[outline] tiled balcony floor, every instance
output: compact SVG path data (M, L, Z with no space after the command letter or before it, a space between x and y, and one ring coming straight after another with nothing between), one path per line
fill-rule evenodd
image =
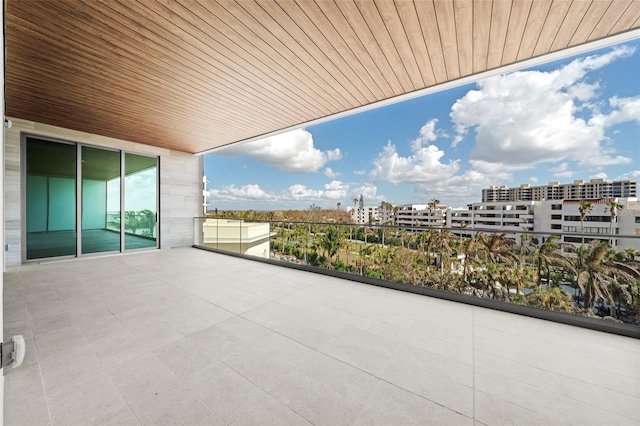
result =
M640 425L640 341L342 280L187 248L129 255L29 265L5 272L4 306L5 338L23 333L29 347L23 368L5 371L5 420L7 425L68 424L253 424L270 425L299 424L424 425L521 424Z

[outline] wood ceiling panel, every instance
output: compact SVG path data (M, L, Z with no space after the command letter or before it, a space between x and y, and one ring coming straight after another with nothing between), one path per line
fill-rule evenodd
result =
M302 105L317 107L326 114L334 109L336 103L344 107L341 101L322 90L314 80L317 75L293 53L256 22L253 32L239 19L215 3L207 3L187 2L189 9L194 10L201 16L207 16L206 21L210 26L210 30L201 29L199 34L195 33L189 38L199 40L202 36L206 42L200 49L206 51L207 43L213 43L224 55L212 53L209 57L226 63L226 58L232 58L243 66L235 66L241 74L250 63L246 77L250 80L255 79L254 75L261 75L270 84L264 85L257 79L258 85L254 93L259 93L263 88L272 93L277 92L289 99L293 98ZM179 7L185 9L182 5L173 1L167 1L166 5L171 13L166 15L170 18L179 12ZM189 22L197 24L193 17L191 17ZM269 41L263 40L262 35L269 37ZM234 62L230 62L227 66L234 67ZM177 29L181 28L178 22Z
M424 86L433 86L436 82L431 62L425 42L416 10L413 2L409 0L401 0L396 3L397 10L408 39L409 44L421 73Z
M365 4L373 19L369 19L375 24L382 25L382 28L386 28L397 55L394 55L400 60L400 64L406 71L413 85L414 90L426 86L422 78L422 72L415 55L415 51L409 41L407 32L411 31L411 27L405 27L402 22L399 15L396 4L393 2L376 0L375 3L361 1L359 4Z
M584 16L589 8L590 2L584 1L574 1L569 8L567 15L559 29L554 41L551 46L551 50L555 50L567 47L570 41Z
M353 56L351 65L358 68L358 72L362 78L369 78L373 85L377 86L383 93L384 98L392 97L395 93L388 81L382 73L375 61L369 54L363 43L335 3L328 1L324 1L316 3L302 1L301 4L304 9L309 8L312 4L322 11L325 18L325 23L329 22ZM315 20L316 24L321 21ZM324 24L322 28L326 28Z
M93 60L93 52L106 42L101 38L93 35L82 37L73 27L67 26L65 29L67 38L58 42L58 55L65 55L66 48L78 46L73 53L74 58L66 58L70 60L82 61L90 69L97 66L98 72L102 75L110 74L106 83L107 85L111 81L122 82L126 85L128 80L134 78L138 80L138 87L145 84L149 92L155 95L158 90L164 90L168 92L162 95L172 101L189 95L202 108L206 108L211 98L212 93L200 93L199 87L191 82L201 77L190 69L180 73L166 67L167 58L157 59L155 55L149 53L152 49L142 51L136 47L135 39L129 45L126 37L128 28L122 27L120 33L122 42L117 56L122 56L128 60L123 61L118 58L113 61L106 62ZM75 14L70 15L76 24L83 27L94 27L105 33L111 27L101 26L101 21L83 22L82 17ZM230 115L247 112L241 107L249 105L248 101L242 102L240 97L241 93L235 93L236 98L239 102L238 108L233 108L224 112ZM136 70L148 66L148 73L141 75L135 75ZM230 100L235 98L230 94L223 94L218 92L214 95ZM162 85L162 81L171 80L176 84L172 86ZM187 79L182 78L183 73L187 75ZM125 93L126 87L121 87ZM81 39L84 43L76 42ZM116 51L112 51L113 58ZM181 67L181 63L175 66ZM207 82L203 78L202 83ZM149 67L150 63L154 67Z
M627 9L633 4L634 0L614 0L609 7L598 24L596 26L593 31L589 36L589 40L595 40L607 36L611 30L624 14ZM640 12L640 7L637 8Z
M632 28L638 28L640 25L640 5L638 4L638 0L634 0L625 11L623 16L618 20L608 34L609 35L613 35L618 33L623 32Z
M351 108L368 102L365 98L353 84L332 61L299 26L298 20L306 15L298 9L294 9L296 5L292 3L287 13L279 5L271 1L258 1L258 6L254 7L252 2L242 2L243 7L257 18L260 17L263 23L269 23L266 28L273 34L277 34L287 42L287 46L303 60L311 69L315 71L324 83L335 88L335 99L343 97L345 104ZM267 15L278 27L272 25L266 17ZM288 37L282 36L287 33ZM309 26L313 28L313 23Z
M502 55L501 65L507 65L515 62L517 57L522 40L533 1L534 0L523 0L512 3L506 38L504 48Z
M472 75L473 71L473 0L458 0L454 2L454 9L457 40L459 64L460 76Z
M572 38L569 45L574 45L582 43L590 38L589 36L594 30L598 23L602 20L605 13L610 6L612 1L600 0L592 2L587 12L581 21Z
M182 21L175 19L175 12L160 8L153 10L141 8L137 13L145 17L145 21L141 21L143 28L149 26L168 40L176 39L175 43L168 46L170 56L176 55L184 58L186 66L194 68L216 87L224 82L224 88L229 81L232 90L228 93L232 97L240 95L250 104L260 100L272 108L283 108L291 98L304 104L308 99L300 96L300 91L309 88L292 73L272 62L258 62L264 66L259 68L255 58L262 59L261 52L248 51L248 45L243 45L243 49L236 49L234 42L230 41L235 34L232 30L222 31L218 28L225 28L224 22L212 14L207 22L215 28L208 33L204 30L204 24L186 11ZM319 102L305 107L308 113L319 113L323 110ZM120 11L131 20L135 20L136 11L127 11L124 5ZM216 58L214 73L207 73L211 56ZM151 21L157 16L165 20L158 23ZM191 10L197 10L198 5L194 3ZM189 53L186 57L180 54L185 50ZM162 39L158 39L158 44L162 46ZM149 37L156 39L152 32ZM169 6L179 6L170 2ZM187 78L193 78L192 74Z
M457 38L455 24L455 16L452 0L439 0L434 2L437 21L447 74L448 80L453 80L459 78L460 74L458 55Z
M389 62L379 44L377 39L355 3L350 1L338 1L336 4L344 18L348 21L357 36L365 47L367 53L362 55L367 55L371 57L386 80L391 86L395 95L405 93L413 89L407 81L401 82Z
M554 0L549 11L534 49L533 54L535 56L541 55L547 53L550 49L552 44L556 38L558 31L562 24L566 21L570 22L576 19L565 19L572 4L572 0ZM589 2L581 1L577 3L588 4Z
M510 0L494 0L492 10L491 25L487 63L487 69L491 69L499 67L502 62L502 55L505 45L511 11L511 6L512 4Z
M396 46L393 41L375 3L369 0L355 0L355 3L362 17L371 31L375 36L376 42L382 51L387 61L400 82L405 92L410 92L416 90L421 84L421 79L414 58L405 63L401 57ZM396 7L391 3L389 3L391 7Z
M370 103L383 98L377 89L375 94L370 88L371 84L367 84L353 69L349 62L345 59L344 55L346 54L357 62L356 58L352 55L348 55L349 49L342 43L336 43L338 48L330 41L321 30L322 26L316 26L314 19L325 20L324 25L331 29L330 21L328 23L320 10L316 6L314 9L314 3L308 3L310 12L313 13L312 18L301 8L299 4L293 5L287 5L288 1L277 0L282 9L282 3L295 13L291 18L300 28L304 28L306 32L303 32L298 28L301 34L308 36L309 40L316 46L312 51L319 56L324 55L327 60L322 61L330 67L329 72L340 77L342 84L348 83L360 103ZM338 34L334 31L329 34L334 43L340 38Z
M395 0L128 0L123 2L112 0L6 0L5 25L6 57L6 115L82 131L194 153L283 129L476 73L637 28L640 24L640 0Z
M553 1L551 0L538 0L533 2L531 7L518 52L517 59L519 61L533 56L533 52L538 41L542 34L542 29L546 20L547 15L552 5Z
M418 16L432 66L435 78L437 83L442 83L448 81L447 73L442 46L436 13L433 1L429 0L415 2L415 6Z
M473 15L473 71L477 73L487 69L487 64L489 44L489 39L491 28L492 6L494 2L491 1L474 2Z

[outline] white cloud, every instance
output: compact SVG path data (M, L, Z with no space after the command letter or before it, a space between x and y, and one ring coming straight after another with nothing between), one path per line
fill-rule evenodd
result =
M594 115L589 122L590 124L605 127L609 127L620 123L633 121L640 124L640 96L625 98L619 98L615 96L609 99L609 105L614 109L608 114L602 114Z
M424 125L420 128L418 138L412 141L412 150L415 151L419 150L423 146L435 141L440 137L449 137L446 133L440 129L436 129L436 126L439 120L434 118L430 120Z
M286 190L277 192L271 191L266 191L257 184L250 184L239 186L232 185L226 186L220 189L213 189L209 190L209 206L218 205L221 203L234 204L256 203L260 205L268 206L272 203L278 203L278 205L291 205L292 202L309 202L320 203L328 201L335 201L348 200L349 185L339 181L335 180L323 185L323 189L314 189L302 184L293 184Z
M571 178L574 174L574 172L568 170L568 162L564 162L559 165L560 166L554 167L549 169L553 174L555 177L562 178Z
M335 180L327 184L324 185L324 190L322 193L322 197L328 199L334 200L338 200L346 197L349 186L345 184L340 181Z
M414 188L414 197L417 202L425 202L433 198L437 198L444 204L455 206L461 206L471 201L478 200L482 189L492 185L496 184L496 177L492 175L488 175L475 170L469 170L461 175L452 176L441 181L428 184L416 184Z
M435 145L419 146L412 142L412 155L405 157L398 154L396 147L389 141L374 161L374 168L370 174L370 178L374 180L387 181L393 183L419 183L440 181L454 175L458 170L460 166L460 160L451 161L445 164L439 161L446 154Z
M614 180L640 180L640 170L633 170L635 171L630 171L622 175L615 178Z
M607 174L603 172L590 176L590 179L607 179Z
M536 183L540 180L536 177L530 177L529 180L530 182L535 184Z
M330 178L334 178L339 177L341 173L337 172L335 172L329 167L327 167L324 171L324 175Z
M364 170L357 170L353 171L353 174L356 175L365 175L366 173L366 171Z
M471 90L452 106L450 116L456 128L456 136L451 146L456 146L470 129L474 129L476 144L469 156L474 167L486 171L490 169L512 171L530 168L540 163L573 160L584 166L626 164L631 162L630 158L619 156L605 146L605 127L612 123L637 119L638 98L612 99L609 104L613 110L609 115L596 116L587 121L576 114L586 101L592 100L597 94L598 85L588 83L583 80L590 71L603 67L617 59L633 54L633 49L621 47L602 55L595 55L575 60L559 69L547 72L535 71L525 71L488 78L477 83L477 90Z
M284 172L301 173L316 172L322 168L327 162L342 159L342 154L340 149L321 151L314 147L313 135L304 129L298 129L292 131L254 141L250 143L231 145L215 152L216 154L237 156L246 155L256 160L270 165Z
M362 194L365 205L373 205L377 204L381 201L384 200L384 196L377 194L377 186L373 184L369 183L365 183L355 188L350 191L350 196L349 200L352 202L354 198L358 198Z
M226 186L221 189L209 189L209 203L213 205L214 204L221 201L231 202L244 201L277 201L281 198L273 193L268 193L262 189L258 184L250 184L237 187L239 186L232 185Z
M300 184L295 184L289 187L286 193L285 197L291 199L299 201L302 200L312 201L333 200L340 200L346 197L349 186L340 181L335 180L324 185L322 190L315 190L304 185Z
M309 199L314 199L319 198L320 192L309 188L304 185L300 184L295 184L290 186L287 191L287 195L292 199L296 200Z

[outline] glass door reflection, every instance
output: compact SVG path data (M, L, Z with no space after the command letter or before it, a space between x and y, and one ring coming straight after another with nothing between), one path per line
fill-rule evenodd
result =
M120 163L120 152L82 146L82 166L81 171L82 181L82 218L81 246L83 254L120 250Z
M36 259L52 257L76 255L76 146L72 144L57 143L30 138L26 138L26 259Z
M125 250L153 247L157 247L157 158L125 153L124 202L124 238Z

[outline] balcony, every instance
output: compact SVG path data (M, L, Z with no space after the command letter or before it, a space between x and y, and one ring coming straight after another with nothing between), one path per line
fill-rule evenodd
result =
M640 346L637 340L266 264L196 249L187 248L28 265L9 269L5 276L5 335L24 334L29 348L23 367L5 371L5 424L152 424L474 424L604 424L631 425L640 422Z

